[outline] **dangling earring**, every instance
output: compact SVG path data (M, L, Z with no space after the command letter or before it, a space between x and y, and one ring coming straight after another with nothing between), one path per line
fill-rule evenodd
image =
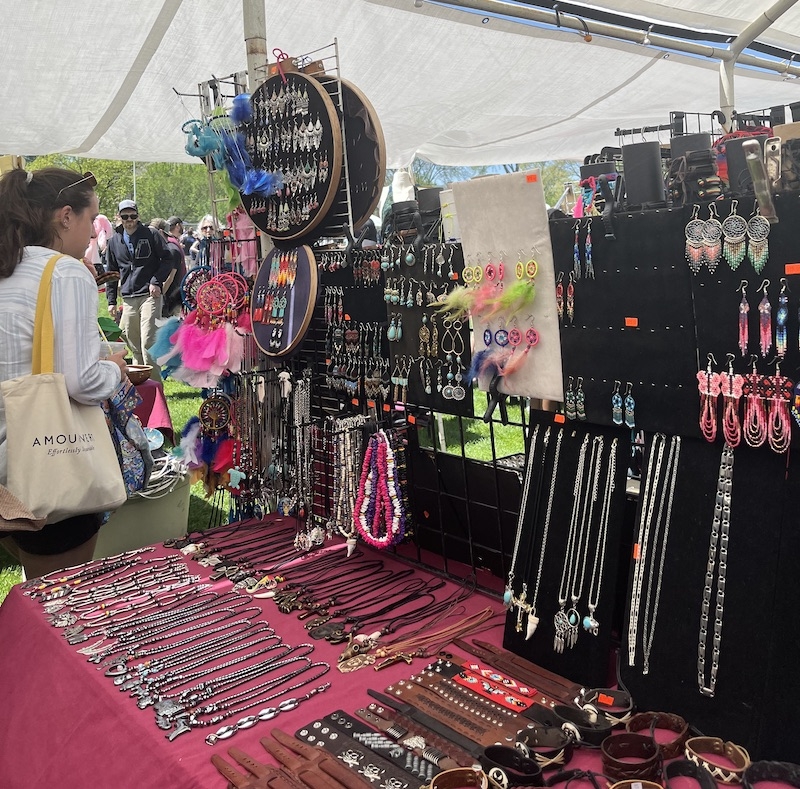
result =
M723 396L724 407L723 424L723 432L726 443L733 448L739 445L741 438L741 426L738 409L739 401L742 395L743 377L733 372L733 361L735 354L727 354L729 364L728 373L720 373L719 377Z
M704 223L703 232L703 257L710 272L713 274L719 262L722 251L722 244L723 228L717 217L716 206L712 202L709 206L709 219Z
M585 272L586 278L595 279L595 274L592 255L592 242L591 231L592 221L591 217L588 221L587 226L586 236L584 244L585 248Z
M387 339L390 341L395 341L397 338L396 320L394 316L391 316L389 327L387 329Z
M626 426L632 430L635 426L635 401L632 395L632 382L627 382L626 392L624 400L624 421Z
M766 415L766 410L763 397L763 380L757 371L755 357L753 355L752 372L744 376L743 393L745 397L744 422L744 437L747 444L753 448L757 448L765 442L767 434Z
M567 419L571 420L575 420L577 416L575 393L573 389L573 378L571 375L568 380L568 386L565 395L565 414Z
M564 295L563 276L563 272L559 272L556 281L556 294L557 312L559 321L563 321L564 315Z
M782 454L788 451L791 440L791 427L789 413L789 401L792 395L793 387L793 382L780 374L780 362L776 362L776 374L771 378L765 378L764 383L767 396L769 400L769 413L767 418L768 430L768 442L771 449L778 454Z
M738 327L739 329L739 348L743 357L747 355L749 339L749 329L748 322L749 304L746 296L747 282L742 279L739 289L742 293L742 298L739 305Z
M788 296L786 295L787 285L786 278L781 278L780 281L782 286L779 296L779 304L776 316L775 347L778 357L782 359L785 357L787 349L787 332L786 325L788 317Z
M585 395L582 384L584 379L580 376L577 380L577 388L575 394L575 404L578 421L586 421L585 402Z
M612 420L615 425L623 425L623 400L619 391L621 385L620 381L615 380L611 399L612 405Z
M707 368L697 373L698 387L700 394L700 426L702 434L708 442L713 443L716 437L717 428L716 415L716 404L720 391L720 375L712 371L712 359L716 363L712 354L709 352Z
M685 250L685 256L692 272L696 274L701 270L703 262L704 246L703 232L705 227L705 222L698 218L700 206L696 204L693 208L691 219L687 224L685 230L686 243Z
M575 228L573 254L573 275L575 280L579 280L581 275L581 267L579 241L580 223L579 221L575 223Z
M748 247L747 255L757 274L760 274L766 264L769 254L769 249L768 238L770 231L770 224L768 220L760 214L759 208L750 219L747 224Z
M729 216L721 223L724 236L723 255L732 270L736 270L744 258L746 253L745 241L747 232L747 221L737 213L738 200L733 199Z
M574 319L574 297L575 293L573 275L570 271L566 295L566 312L569 323L573 325Z
M764 280L759 289L764 294L758 306L759 314L760 336L760 347L762 359L766 357L772 346L771 305L768 298L768 292L769 280Z
M399 341L401 340L403 335L402 330L402 315L398 313L397 321L396 336L396 340Z

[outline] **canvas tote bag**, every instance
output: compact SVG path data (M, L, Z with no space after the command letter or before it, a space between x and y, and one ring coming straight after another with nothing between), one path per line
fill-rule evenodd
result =
M54 523L76 515L116 509L126 501L127 497L118 461L102 408L98 405L84 405L69 399L64 376L54 372L54 334L51 303L52 274L57 262L64 255L54 255L46 265L38 292L34 332L32 374L0 383L6 411L8 468L7 489L37 518L45 518L47 523Z

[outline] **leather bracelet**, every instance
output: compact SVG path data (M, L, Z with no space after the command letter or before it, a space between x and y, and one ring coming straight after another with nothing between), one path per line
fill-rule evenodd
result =
M742 782L744 789L753 789L753 785L760 781L768 781L785 783L800 789L800 765L786 762L770 761L758 761L750 764L744 771Z
M670 762L665 769L665 781L667 789L671 789L670 782L673 778L680 777L690 778L696 781L700 789L717 789L717 785L712 775L703 767L691 761L684 759L678 759Z
M663 729L675 732L678 736L666 742L658 742L664 761L683 755L685 742L688 737L689 729L687 722L681 717L672 713L654 712L644 712L633 715L626 724L626 730L631 733L648 731L652 737L654 728Z
M580 699L575 701L581 708L604 714L612 725L623 725L629 719L635 708L631 694L625 690L620 690L605 688L581 689Z
M587 710L561 705L556 705L551 712L561 721L561 727L572 733L578 744L598 747L611 734L612 726L602 714L598 714L591 709Z
M737 784L741 782L744 771L750 764L750 758L746 749L731 742L723 742L720 738L710 737L694 737L687 740L685 744L685 755L687 759L709 771L715 780L727 784ZM732 767L724 767L708 759L707 755L725 756L734 766Z
M659 746L652 737L634 733L622 733L609 736L603 742L601 746L601 755L604 774L617 781L639 779L660 782L663 763ZM620 761L623 759L637 759L640 761Z
M663 789L660 783L653 782L648 780L638 779L625 779L617 782L611 785L608 789Z
M444 771L436 775L423 789L461 789L464 787L477 787L480 789L488 789L489 785L488 779L485 773L481 770L477 770L473 768L458 768Z
M574 738L571 733L557 727L550 727L531 723L524 729L518 732L516 747L526 756L535 760L542 770L562 768L570 762L573 754Z
M488 777L503 787L514 786L543 786L544 782L541 769L535 760L526 757L515 748L501 745L487 746L479 759L480 763Z

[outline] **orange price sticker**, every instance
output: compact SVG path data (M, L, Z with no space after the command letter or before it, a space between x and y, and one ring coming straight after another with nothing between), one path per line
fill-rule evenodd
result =
M625 327L634 328L638 327L639 322L637 317L625 317Z
M430 514L427 510L423 510L423 514L426 519L428 519L430 518Z
M325 360L326 365L330 365L332 360L329 358Z
M349 321L351 320L351 316L349 314L345 313L344 315L344 319L347 321Z
M390 412L391 408L389 404L385 403L383 405L383 411L386 412Z
M534 183L538 181L538 174L536 173L529 173L526 177L526 181L529 183Z
M416 418L413 414L409 414L408 417L408 422L412 425L416 424Z
M359 404L359 399L357 398L353 398L351 401L351 402L354 406L358 406Z
M375 408L376 404L374 400L367 400L367 404L368 408Z
M613 697L609 696L610 695L600 693L597 698L597 702L605 706L614 706L614 701Z
M640 547L638 543L634 543L633 546L633 558L638 561L640 557Z
M788 275L795 275L800 274L800 261L795 263L790 263L785 265L785 273L788 277Z
M554 422L560 424L564 424L566 420L565 416L564 414L556 413L554 416Z

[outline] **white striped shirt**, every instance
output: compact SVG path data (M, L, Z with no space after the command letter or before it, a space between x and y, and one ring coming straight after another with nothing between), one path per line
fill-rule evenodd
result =
M51 298L55 339L54 370L64 374L67 390L71 398L81 403L98 404L113 394L121 380L118 365L109 361L100 361L101 347L97 322L98 300L96 284L84 264L69 256L60 259L53 272ZM25 248L22 261L16 267L11 277L0 279L0 382L30 374L32 370L32 351L35 311L39 285L46 263L56 251L43 247L31 246ZM6 426L5 411L0 394L0 484L6 483Z

